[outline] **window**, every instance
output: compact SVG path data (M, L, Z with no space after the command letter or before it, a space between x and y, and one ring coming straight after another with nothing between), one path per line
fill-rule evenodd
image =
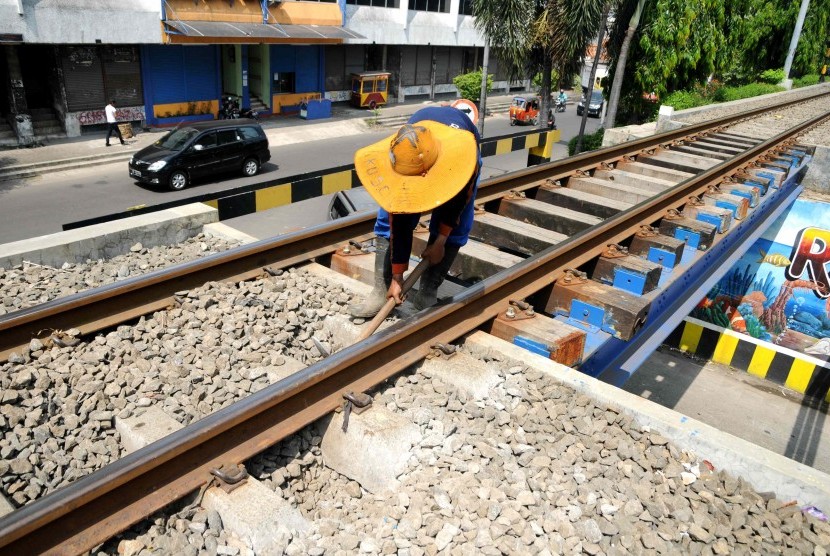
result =
M281 72L279 73L274 73L272 92L276 94L283 93L295 93L295 72Z
M398 0L346 0L346 4L353 5L364 6L368 6L390 8L398 8Z
M237 131L232 129L233 130L222 130L218 131L218 143L220 146L236 142L240 139L237 134Z
M388 80L384 78L377 81L377 89L375 89L379 92L384 92L387 90L387 86Z
M246 140L258 139L261 135L257 128L251 127L240 127L239 130L241 137Z
M154 143L156 145L162 148L175 151L179 151L199 132L195 129L186 127L182 127L170 132Z
M459 9L459 15L468 15L473 16L473 0L460 0Z
M416 11L426 11L433 12L448 13L450 1L448 0L408 0L408 9Z
M216 136L216 132L209 132L204 135L198 139L194 144L194 148L197 150L201 150L210 148L216 146L217 142Z
M368 79L363 81L363 92L366 93L370 93L374 91L375 85L375 80L370 80Z

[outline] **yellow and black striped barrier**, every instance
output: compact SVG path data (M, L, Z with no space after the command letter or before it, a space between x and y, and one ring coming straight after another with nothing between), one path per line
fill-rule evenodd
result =
M220 220L233 218L321 196L361 185L354 170L354 165L345 165L334 168L287 177L209 194L195 196L157 205L132 207L122 212L62 225L64 230L68 230L197 202L204 203L218 210ZM482 158L522 150L528 150L528 166L550 161L553 145L560 139L560 130L536 130L483 140L481 146Z
M360 185L352 164L323 175L305 176L296 176L291 181L259 189L224 195L218 198L200 201L219 210L219 219L224 220L278 207L352 188Z
M723 364L798 392L810 398L830 402L830 365L825 361L730 330L721 328L688 316L663 343L701 358Z

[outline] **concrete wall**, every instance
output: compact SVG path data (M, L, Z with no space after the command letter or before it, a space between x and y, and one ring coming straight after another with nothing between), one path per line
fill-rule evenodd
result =
M347 5L345 15L345 27L366 37L365 40L351 39L349 44L358 44L431 45L452 46L484 46L484 37L474 28L472 16L458 16L458 0L451 1L450 13L411 11L407 9L408 3L403 0L400 8L394 9Z
M10 268L28 262L59 268L66 262L82 263L88 260L108 259L129 252L131 246L139 242L145 247L174 244L201 233L205 225L218 221L218 211L201 203L188 205L82 228L0 245L0 268Z
M657 128L658 122L651 122L639 125L613 128L605 130L602 147L610 146L653 135L658 132L662 132L682 127L685 123L711 111L719 111L734 108L736 112L749 109L751 104L777 97L783 101L794 96L802 96L817 93L827 88L827 84L820 84L790 91L780 92L723 103L717 103L674 112L668 118L660 118L661 129ZM666 108L672 107L661 106L661 111Z
M131 0L127 2L120 0L21 0L23 15L18 14L18 0L0 0L0 33L22 33L24 42L32 44L42 43L59 44L90 44L99 41L104 44L161 44L160 14L161 4L158 0Z

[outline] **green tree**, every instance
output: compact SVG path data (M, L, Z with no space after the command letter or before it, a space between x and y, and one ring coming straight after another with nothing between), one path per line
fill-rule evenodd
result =
M603 2L598 0L473 0L473 11L476 26L489 40L497 57L503 66L509 69L511 78L541 73L541 112L546 115L550 108L551 72L556 67L559 75L570 75L579 65L589 40L595 34ZM543 127L547 127L547 118L543 117L538 119Z
M728 5L729 35L729 47L731 52L735 53L728 74L737 85L752 81L755 75L767 69L783 67L799 9L799 2L788 0L738 0ZM820 69L830 26L830 0L811 0L793 62L792 71L795 75L815 73Z
M640 62L634 73L635 79L642 91L654 91L661 97L670 91L690 88L695 84L703 82L717 69L723 66L726 41L725 28L726 17L724 0L657 0L645 6L644 19L649 22L641 36L637 58Z
M461 74L453 78L453 82L462 98L468 99L478 103L481 95L482 73L482 68L476 71ZM489 93L492 88L493 82L493 75L488 73L487 78L486 92Z
M610 76L619 86L611 86L612 94L620 96L614 120L632 123L647 119L655 113L658 105L643 98L644 93L656 93L660 99L675 90L692 89L695 85L706 82L708 78L726 64L729 54L724 47L726 40L724 23L727 19L726 0L648 0L640 6L639 0L619 0L608 44L611 61ZM621 54L638 6L642 9L639 23L630 41L626 59L638 60L636 65L627 67Z

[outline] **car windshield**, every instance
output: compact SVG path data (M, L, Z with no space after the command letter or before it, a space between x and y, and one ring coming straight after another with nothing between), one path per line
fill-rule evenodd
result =
M193 128L186 127L174 130L155 142L155 145L162 148L174 151L181 151L187 143L199 132Z
M602 92L600 91L593 91L591 97L591 103L597 103L601 101L602 99Z

